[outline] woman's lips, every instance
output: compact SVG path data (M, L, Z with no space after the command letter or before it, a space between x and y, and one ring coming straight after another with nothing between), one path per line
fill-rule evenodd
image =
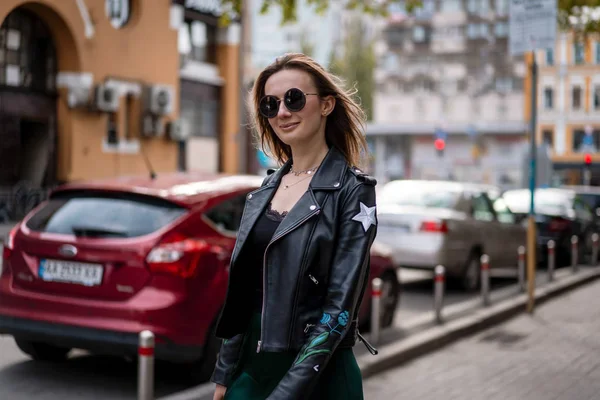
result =
M282 125L280 125L280 129L284 131L290 131L294 129L299 123L299 122L295 123L291 123Z

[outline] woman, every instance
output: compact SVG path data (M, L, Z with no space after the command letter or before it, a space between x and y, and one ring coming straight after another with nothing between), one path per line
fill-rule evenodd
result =
M212 378L217 385L213 398L230 400L357 399L363 399L361 375L352 351L357 337L357 315L368 277L370 247L376 234L375 199L375 180L354 167L366 151L366 142L361 129L364 119L362 110L339 86L336 79L310 58L302 54L288 54L279 58L258 76L253 89L252 97L256 112L255 123L263 145L283 166L276 171L270 171L260 188L248 195L231 262L228 292L216 330L216 336L224 339Z

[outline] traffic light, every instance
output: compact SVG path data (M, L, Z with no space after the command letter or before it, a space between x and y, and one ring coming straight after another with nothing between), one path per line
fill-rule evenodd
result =
M590 153L586 153L584 156L584 160L585 166L583 172L583 183L585 186L589 186L591 182L591 171L592 157Z
M434 146L437 152L438 156L442 157L444 152L445 146L445 140L441 138L437 138L434 142Z

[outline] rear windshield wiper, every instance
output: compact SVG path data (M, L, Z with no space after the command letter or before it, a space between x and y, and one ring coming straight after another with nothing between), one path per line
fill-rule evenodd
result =
M127 232L123 231L102 228L94 227L78 226L74 226L71 228L73 232L77 237L128 237Z

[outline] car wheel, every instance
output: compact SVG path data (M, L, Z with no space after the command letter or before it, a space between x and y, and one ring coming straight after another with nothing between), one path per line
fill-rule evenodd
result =
M70 348L61 347L39 342L34 342L17 338L15 338L15 342L20 350L31 357L35 360L44 361L53 361L51 362L63 361L71 350Z
M481 271L480 258L479 253L475 251L472 251L468 259L464 269L463 275L461 279L461 285L462 289L468 292L476 291L479 287L480 283L480 275Z
M213 326L207 338L205 347L202 359L194 363L189 370L191 380L197 384L209 381L214 370L217 359L217 357L220 347L220 340L215 335L215 330L216 326Z

